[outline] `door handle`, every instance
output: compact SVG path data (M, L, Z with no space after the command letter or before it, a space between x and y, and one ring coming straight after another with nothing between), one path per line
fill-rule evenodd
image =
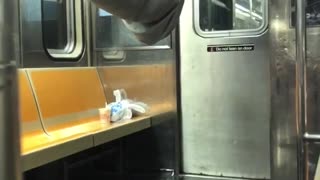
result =
M306 142L320 142L320 134L313 134L305 133L303 136L303 141Z

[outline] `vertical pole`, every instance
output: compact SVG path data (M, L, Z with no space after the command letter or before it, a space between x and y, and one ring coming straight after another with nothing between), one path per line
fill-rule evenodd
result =
M306 123L307 119L306 114L307 116L306 110L307 112L306 101L306 83L307 85L306 78L306 28L305 5L305 0L296 0L297 23L296 28L296 43L297 53L296 51L297 58L296 62L297 90L297 114L296 119L297 117L298 137L298 156L299 180L304 180L307 174L306 169L306 157L305 146L303 138L306 131Z
M20 48L19 44L20 40L19 31L19 0L1 0L0 3L0 180L21 180L20 162L19 121L18 116L19 112L17 86L17 79L16 64L18 64L20 59Z

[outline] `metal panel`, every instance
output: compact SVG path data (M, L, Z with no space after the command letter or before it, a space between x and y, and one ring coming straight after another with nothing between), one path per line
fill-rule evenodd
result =
M271 64L272 95L271 112L271 131L272 153L272 180L298 180L297 163L297 133L295 119L295 100L296 86L295 59L296 55L295 32L294 28L290 29L291 21L291 0L271 0L269 3L270 14L269 31L270 36Z
M19 60L20 56L19 41L19 28L18 19L19 19L17 10L18 6L18 2L17 0L9 1L5 0L0 2L0 13L1 11L0 19L0 23L1 27L0 32L0 63L18 60Z
M182 172L188 174L197 174L228 177L267 179L271 178L270 165L270 127L271 111L270 107L271 103L270 80L270 60L268 49L268 33L256 37L234 38L200 38L194 31L192 19L192 1L190 0L185 3L184 10L182 14L180 27L181 61L182 125ZM255 44L255 51L247 52L231 52L207 53L207 45L224 45L226 44Z

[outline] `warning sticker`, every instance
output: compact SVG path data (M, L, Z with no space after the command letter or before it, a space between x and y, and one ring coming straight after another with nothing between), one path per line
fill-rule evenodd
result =
M255 46L252 44L248 45L231 45L215 46L208 46L207 51L210 52L226 52L243 51L253 51L255 50Z

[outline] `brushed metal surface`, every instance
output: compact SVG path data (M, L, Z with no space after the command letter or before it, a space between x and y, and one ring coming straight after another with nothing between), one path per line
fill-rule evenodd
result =
M19 31L19 19L18 15L19 9L19 2L18 0L6 1L8 0L4 0L0 2L0 56L0 63L8 62L17 60L17 63L19 63L20 55L20 49L19 40L20 42L19 36L20 38Z
M209 175L240 178L271 179L270 134L271 105L270 78L270 54L268 50L268 32L260 36L240 38L200 38L194 31L192 7L192 0L185 2L184 10L181 17L180 30L181 60L182 135L182 173ZM255 51L246 52L207 53L207 45L224 45L227 44L255 44Z
M271 81L272 79L271 87L272 91L271 110L271 130L272 158L272 180L298 180L297 157L297 132L295 119L295 115L296 71L296 63L295 61L296 57L295 28L290 28L291 10L291 0L269 0L270 20L269 25L271 64Z

